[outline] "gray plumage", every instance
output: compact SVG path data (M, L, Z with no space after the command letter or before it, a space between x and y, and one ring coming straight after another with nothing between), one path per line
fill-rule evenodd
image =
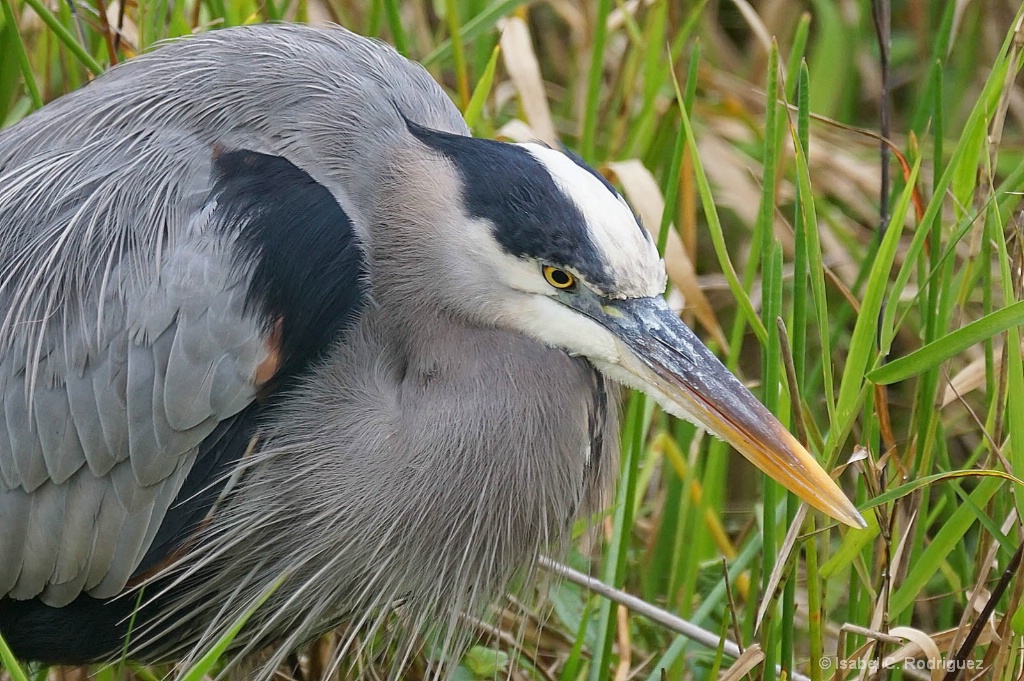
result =
M458 320L437 301L407 299L427 282L409 271L435 276L442 263L430 245L452 205L432 198L437 182L455 182L452 172L424 149L411 149L401 111L433 129L466 134L461 116L425 71L384 47L341 31L275 26L204 35L143 56L47 107L13 130L0 133L0 358L4 414L0 427L0 593L63 607L83 591L101 599L122 593L196 456L197 447L218 422L237 413L255 398L254 373L266 356L266 331L245 305L245 276L230 266L230 245L209 227L220 217L209 192L216 149L238 147L287 158L329 189L352 220L374 265L373 304L315 375L285 401L279 415L266 425L248 477L205 532L230 546L207 541L187 565L215 566L213 576L173 618L191 633L177 653L226 626L283 572L303 586L331 571L328 593L284 587L275 595L258 640L289 633L298 642L329 617L404 598L421 619L478 604L542 547L560 539L614 464L614 406L600 417L605 452L591 452L594 391L605 391L588 364L516 334ZM434 166L414 187L414 166ZM223 596L238 587L225 613ZM483 390L500 404L480 403ZM325 421L323 411L345 416ZM387 190L400 180L403 193Z
M227 29L173 43L122 65L0 134L0 630L23 655L75 662L118 655L136 586L147 588L128 652L140 659L194 658L276 587L235 642L242 653L280 641L274 660L342 617L373 630L397 607L410 633L432 628L449 651L464 644L459 617L486 604L544 549L562 546L575 519L598 508L617 460L616 387L606 377L649 391L667 409L719 433L801 495L846 522L863 522L824 471L664 305L665 273L653 242L612 187L578 160L537 144L511 145L471 139L459 113L427 72L387 47L344 31L277 25ZM61 639L55 653L47 629L58 621L85 632ZM412 649L411 633L395 665Z

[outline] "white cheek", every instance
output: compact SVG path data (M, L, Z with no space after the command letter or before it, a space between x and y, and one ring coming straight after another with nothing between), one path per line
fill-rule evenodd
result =
M494 271L503 284L516 291L544 296L551 296L554 290L545 280L538 264L524 261L502 253L500 258L497 262Z
M493 295L495 291L485 291L476 285L478 281L497 282L502 287L522 292L550 295L552 287L544 280L539 264L509 254L503 251L491 234L493 227L488 221L477 219L467 219L459 226L461 232L459 239L463 250L447 250L444 255L452 271L467 271L466 263L476 265L470 277L462 283L462 289L468 291L479 290ZM498 303L500 299L492 302Z
M513 328L547 345L559 347L575 355L584 356L593 361L616 363L620 361L620 343L607 329L549 297L533 295L520 297L506 309L506 318Z
M467 222L465 244L469 254L468 262L480 263L481 267L472 278L459 287L461 293L455 304L466 304L465 292L474 290L474 284L482 280L497 283L498 287L476 288L477 296L468 296L480 306L473 311L482 321L525 334L547 345L561 348L573 354L614 363L619 359L619 341L604 327L553 299L556 292L544 279L539 264L518 258L503 251L493 239L478 236L491 228L486 222L475 220ZM460 271L453 262L453 271Z

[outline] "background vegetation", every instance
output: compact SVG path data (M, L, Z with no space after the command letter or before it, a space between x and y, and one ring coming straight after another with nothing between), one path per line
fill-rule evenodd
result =
M612 507L580 541L568 563L710 632L711 648L565 579L543 579L536 598L513 599L479 628L482 639L456 670L460 678L582 679L855 678L869 661L883 668L880 678L951 679L934 666L943 659L974 665L963 677L1015 679L1024 665L1024 581L1019 579L1024 466L1024 372L1021 354L1022 218L1024 92L1017 84L1024 42L1020 8L1007 1L849 0L166 0L0 0L0 120L6 125L162 39L238 24L270 20L333 21L389 42L430 68L481 135L559 140L579 152L621 187L664 247L677 303L685 296L687 320L840 479L869 520L870 529L856 532L798 508L794 500L712 439L633 396L624 415L622 476ZM281 674L314 678L334 639L327 635ZM95 670L99 678L157 678L169 670L132 667ZM373 678L380 661L360 658L340 676ZM28 670L30 676L76 678L83 670ZM423 673L429 650L409 675Z

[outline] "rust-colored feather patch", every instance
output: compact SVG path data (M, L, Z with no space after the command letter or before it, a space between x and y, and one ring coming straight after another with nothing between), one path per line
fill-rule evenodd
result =
M283 318L278 318L265 342L265 346L267 350L267 356L257 367L254 377L254 383L261 387L265 386L277 375L282 363L281 344L282 340Z

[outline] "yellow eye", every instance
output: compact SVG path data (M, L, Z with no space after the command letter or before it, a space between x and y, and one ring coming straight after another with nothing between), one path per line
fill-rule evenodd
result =
M554 287L558 289L565 290L573 288L576 283L575 277L571 274L563 270L550 266L543 266L543 274L547 282Z

